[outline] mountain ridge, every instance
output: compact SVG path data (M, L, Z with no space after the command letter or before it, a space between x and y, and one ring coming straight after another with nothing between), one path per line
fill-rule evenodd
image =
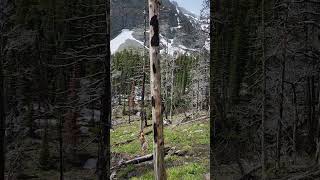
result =
M161 42L160 47L162 53L167 52L172 55L173 55L177 52L181 53L192 52L202 49L206 43L206 37L201 28L202 26L202 21L192 13L181 7L175 1L167 0L163 0L160 11L160 34ZM142 1L132 0L125 1L113 0L111 6L111 39L113 40L112 45L123 48L118 49L112 48L114 53L118 50L120 51L127 48L143 48L144 35L144 5ZM123 31L130 31L131 35L119 45L114 44L115 40L120 38L118 37L123 35ZM147 40L149 35L147 31Z

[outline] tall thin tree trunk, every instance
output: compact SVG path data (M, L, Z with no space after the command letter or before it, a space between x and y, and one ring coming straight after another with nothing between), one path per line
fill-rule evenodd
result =
M62 180L64 179L63 172L63 136L62 132L63 126L62 116L59 115L59 124L58 129L59 133L59 162L60 180ZM54 38L54 54L52 60L55 61L56 61L57 52L58 44L58 35L56 23L56 0L53 0L53 20ZM64 89L61 87L63 87L62 83L58 83L57 86L60 90ZM63 74L60 70L59 79L63 79ZM58 98L56 97L55 97L56 99Z
M158 0L149 0L149 9L150 31L150 47L149 51L150 55L150 81L152 110L153 129L154 137L154 153L153 157L154 161L154 172L156 180L166 180L166 175L164 161L164 145L163 128L163 124L161 110L161 103L162 105L161 96L161 78L160 71L161 73L160 66L160 49L159 45L160 41L159 32L160 28L159 27L160 1Z
M142 132L144 127L147 127L147 121L145 109L145 101L144 103L145 95L145 90L146 74L145 70L146 60L146 45L147 39L146 39L147 21L147 13L146 4L146 0L144 0L144 38L143 61L143 77L142 84L141 101L141 110L140 114L141 118L140 125L140 131Z
M63 117L59 116L59 154L60 170L59 168L60 174L60 180L63 180L64 179L63 172L63 144L62 129L63 127L62 118Z
M264 4L265 4L265 0L262 0L261 14L262 28L262 39L261 43L262 47L262 63L263 61L262 68L263 77L262 96L263 94L262 103L262 112L261 127L262 131L261 144L261 155L262 175L262 179L264 180L267 178L266 171L266 160L265 137L265 127L266 107L266 71L265 52L265 30L264 32L265 24L265 18L264 13L265 9Z
M319 94L318 101L318 117L317 117L318 119L316 133L316 139L315 137L316 144L316 148L315 161L317 165L320 165L320 113L319 115L320 109L320 90L317 91L319 91L318 94ZM320 86L320 83L318 83L318 86Z
M276 153L276 162L277 168L280 168L281 154L281 136L283 117L283 111L284 105L283 107L284 101L284 86L285 78L286 60L286 45L287 41L286 32L284 32L283 42L283 46L282 57L283 57L282 62L281 83L281 86L280 101L279 115L279 119L277 123L277 134ZM284 30L286 28L284 24Z
M199 83L199 79L197 82L197 86L196 99L196 109L198 112L201 108L201 105L199 108L199 94L200 90Z
M297 129L298 117L297 100L296 93L296 89L294 84L292 84L293 95L294 111L294 116L293 133L293 147L294 163L296 160L297 153L296 150L296 145Z
M172 67L171 74L171 87L170 94L171 92L170 97L171 95L170 100L170 119L172 122L173 108L173 102L174 86L174 73L175 61L173 57L172 61L172 65L171 69Z
M5 123L5 110L4 105L5 107L4 100L4 83L3 64L4 59L3 50L4 46L3 41L2 31L2 27L0 27L1 28L0 31L0 179L5 179L5 128L6 130Z
M131 102L131 98L129 95L128 100L128 122L130 125L131 121L131 108L132 108L131 104L130 100Z
M213 159L215 158L213 151L213 150L215 146L215 140L216 124L215 126L216 119L214 116L216 115L215 106L216 105L214 97L215 89L215 81L214 77L216 76L214 67L215 63L215 60L213 54L210 54L209 71L210 76L209 91L209 105L210 125L210 140L211 138L210 145L210 158ZM217 23L214 23L213 15L214 15L218 16L219 12L219 8L220 0L213 0L215 1L210 1L210 15L211 13L210 20L210 36L212 35L216 35L218 34L217 29ZM215 175L214 174L215 170L214 165L214 163L211 159L210 164L210 179L215 179ZM210 43L210 49L214 51L214 48L213 43Z
M92 101L93 99L91 95L90 98L91 102L92 100L91 107L91 122L90 122L93 127L95 126L95 108L94 110L95 106L94 101Z
M110 56L110 0L105 1L106 19L106 35L105 42L106 46L105 48L104 71L104 86L103 95L101 99L101 105L100 132L99 152L98 175L98 180L106 180L110 179L110 171L111 165L110 158L111 160L110 143L110 139L111 117L111 87Z
M145 65L143 68L143 77L142 86L141 101L141 105L140 109L141 107L140 116L141 117L140 124L140 131L142 132L145 125L146 127L147 123L145 119L146 118L145 111L145 106L144 108L145 104L144 102L145 86L145 78L146 80ZM143 59L145 59L144 57Z

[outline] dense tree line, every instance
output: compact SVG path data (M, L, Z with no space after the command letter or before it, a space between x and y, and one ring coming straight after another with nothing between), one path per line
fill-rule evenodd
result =
M210 165L217 167L222 163L232 164L237 163L242 175L247 175L247 171L242 159L261 164L262 173L261 178L272 177L279 174L281 168L291 166L283 159L291 159L297 164L296 158L307 158L306 153L316 161L318 155L317 144L319 112L317 108L319 103L318 98L318 83L319 36L319 1L230 1L216 0L211 3L211 31L213 40L211 46L211 112L212 124L211 137L213 141L212 150L212 155L219 159L218 163ZM270 173L274 164L278 173ZM219 148L228 142L228 148ZM261 156L260 161L256 158Z
M12 2L1 1L1 15L1 36L2 42L1 55L2 67L5 79L4 83L5 97L6 140L5 149L10 149L6 154L6 161L11 163L6 164L7 175L11 177L23 176L27 172L19 171L19 167L25 169L40 169L44 170L55 169L62 175L64 171L69 171L71 167L80 162L79 156L84 150L83 145L91 135L104 138L100 140L100 150L105 151L99 154L99 159L103 166L103 173L99 172L101 179L106 176L105 166L108 158L108 151L106 133L110 127L108 111L108 89L112 85L108 84L109 72L109 53L110 32L107 33L109 21L106 14L110 5L103 1L84 1L43 0L39 1L27 0L20 0ZM22 160L39 150L41 152L33 155L40 166L30 167ZM40 145L29 147L27 140L35 141L41 139ZM86 120L92 111L92 124L87 124ZM94 117L94 110L99 110L101 117ZM103 119L101 126L97 124L99 118ZM28 154L24 151L30 147L32 151ZM3 18L7 18L6 23L2 23ZM97 154L99 144L95 144ZM92 134L87 132L87 128L91 129ZM19 157L19 161L14 160L15 156ZM99 135L98 128L103 129ZM59 143L60 147L56 148Z

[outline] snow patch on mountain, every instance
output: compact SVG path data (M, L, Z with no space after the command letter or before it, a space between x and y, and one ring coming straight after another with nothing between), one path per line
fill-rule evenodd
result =
M167 53L173 56L175 56L177 54L183 54L185 53L189 55L192 52L196 52L200 51L196 49L188 48L180 44L177 46L174 45L174 39L167 39L162 35L160 33L160 40L161 44L164 48L161 50L160 51L161 54Z
M177 14L174 15L177 17L178 26L173 28L178 29L182 28L181 23L179 16L180 12L177 6L176 7Z
M119 35L113 39L111 40L110 44L111 54L113 54L118 50L120 46L126 42L128 40L133 40L137 42L143 46L144 46L144 43L141 41L140 41L133 37L132 33L134 32L134 31L127 29L123 29Z
M183 14L190 19L194 19L193 20L198 22L199 21L200 21L198 18L188 14Z
M177 6L176 5L176 10L179 15L180 13L180 12Z
M161 43L165 48L161 50L160 51L161 55L162 53L166 53L166 52L171 55L173 55L176 53L174 52L179 52L183 53L186 51L181 50L181 49L174 46L173 47L173 43L174 39L167 39L162 35L160 35L160 41Z

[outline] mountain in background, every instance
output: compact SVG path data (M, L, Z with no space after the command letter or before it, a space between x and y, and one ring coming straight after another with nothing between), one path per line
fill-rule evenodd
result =
M208 27L207 20L200 20L197 16L183 8L179 7L175 1L166 0L162 0L160 15L160 23L161 53L168 51L172 55L176 52L184 53L198 51L204 47L208 49L206 41L208 41L206 34L203 32L203 28ZM112 54L127 48L143 49L144 33L144 1L140 0L128 0L124 1L120 0L112 0L111 5L111 50ZM147 23L147 40L149 35L148 32L149 26Z

